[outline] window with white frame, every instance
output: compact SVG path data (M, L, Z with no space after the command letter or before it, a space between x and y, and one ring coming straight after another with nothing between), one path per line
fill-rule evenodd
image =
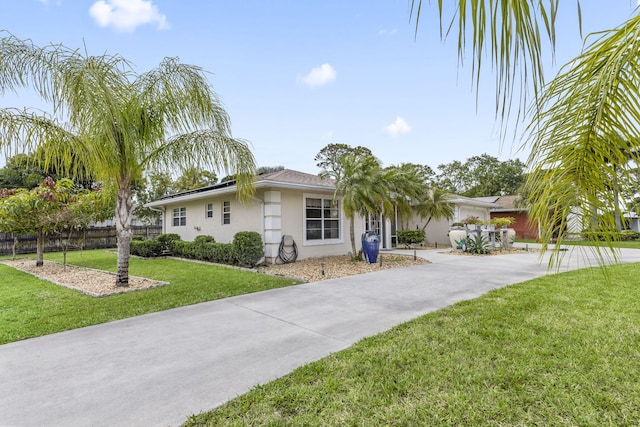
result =
M206 213L205 217L208 218L213 218L213 203L208 203L206 206Z
M173 211L173 226L186 226L186 210L185 206L180 208L174 208Z
M230 224L231 212L230 201L223 201L222 206L222 224Z
M305 216L304 220L305 228L305 240L310 241L317 241L319 242L331 240L335 241L341 239L340 230L340 215L339 200L334 201L329 197L305 197Z

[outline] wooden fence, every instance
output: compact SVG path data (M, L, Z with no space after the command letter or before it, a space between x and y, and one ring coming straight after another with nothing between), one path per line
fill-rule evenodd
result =
M93 227L86 230L73 233L70 240L69 250L107 248L111 248L116 247L116 233L115 226L108 227ZM36 234L18 236L18 243L16 247L16 253L24 254L36 252ZM66 240L67 236L51 235L45 236L45 252L61 251ZM140 235L146 238L153 238L162 233L162 226L131 226L135 236ZM10 233L0 233L0 255L5 255L12 254L12 250L14 242L14 235Z

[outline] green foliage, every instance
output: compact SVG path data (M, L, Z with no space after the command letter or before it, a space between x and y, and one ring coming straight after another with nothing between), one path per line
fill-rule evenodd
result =
M233 245L237 261L239 265L253 267L264 257L264 246L260 234L252 231L237 232L233 239Z
M215 243L215 239L211 236L207 235L199 235L194 238L193 242L197 244L206 243Z
M178 241L182 239L181 238L178 234L173 233L169 233L167 234L161 234L156 237L156 240L160 241L163 245L167 245L174 241Z
M507 227L513 223L515 222L515 218L511 217L495 217L490 220L490 224L494 225L498 228Z
M145 204L169 195L175 192L173 180L170 174L165 172L152 172L147 176L139 180L133 187L134 196L137 202L134 211L135 216L146 224L158 224L161 220L161 212L144 206Z
M70 237L73 232L87 227L91 221L100 221L105 219L113 209L114 198L113 193L105 189L96 191L78 190L73 182L68 179L61 179L56 182L52 178L47 178L37 187L30 190L21 190L3 191L0 195L0 231L11 233L18 235L32 233L37 235L37 246L38 264L41 264L45 233L56 233L66 238L64 247L65 253L69 243Z
M161 255L163 247L162 243L160 241L153 239L138 241L140 240L132 240L131 245L131 254L143 257L156 257Z
M207 72L196 66L180 63L177 58L165 58L156 68L140 75L134 71L131 63L118 55L87 56L85 49L74 49L58 44L47 44L43 48L2 31L0 42L0 93L30 88L45 101L54 104L53 115L40 114L28 109L0 108L0 124L1 144L6 147L18 146L26 151L41 152L46 166L76 178L84 166L95 174L96 181L115 183L118 193L117 206L114 211L117 223L124 225L118 235L118 254L120 259L116 282L125 287L128 283L128 262L134 186L139 185L145 171L196 167L236 174L239 198L252 194L255 162L247 141L232 137L230 119L208 81Z
M437 185L445 191L469 197L476 197L518 194L525 181L525 164L518 159L512 159L502 162L498 158L485 154L468 158L465 162L455 161L448 164L442 164L438 166L439 173L436 178Z
M189 242L178 240L174 240L170 242L171 251L174 256L204 261L231 265L236 264L236 251L234 245L230 243L221 243L209 242L204 240Z
M420 229L421 230L397 230L396 234L399 244L410 245L423 243L426 237L424 230Z
M140 235L133 235L132 237L132 241L142 241L146 240L144 236Z
M620 195L630 195L637 192L637 166L640 159L640 113L637 88L640 75L640 56L633 54L639 49L640 35L640 14L633 12L627 21L617 27L589 37L579 55L563 67L553 80L549 82L539 96L527 137L531 152L528 163L531 171L527 180L528 200L531 205L530 218L541 225L541 241L548 242L558 235L558 241L562 243L568 223L562 218L572 212L587 230L621 230L620 212ZM598 223L597 216L603 212L612 212L617 214L604 216L605 223ZM559 261L562 256L555 251L553 261Z
M466 241L466 252L473 254L486 254L490 253L490 245L488 239L481 233L472 232L467 235Z
M175 192L181 192L207 186L217 183L217 176L215 172L205 170L197 167L191 166L183 171L181 176L176 180L173 186Z
M581 234L582 238L589 241L607 241L607 242L640 240L640 232L628 230L620 232L614 231L610 232L602 231L593 232L587 231L583 231Z

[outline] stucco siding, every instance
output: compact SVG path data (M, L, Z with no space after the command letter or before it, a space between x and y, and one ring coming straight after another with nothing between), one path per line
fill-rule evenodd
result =
M342 210L340 212L340 237L335 241L328 242L324 241L306 241L305 236L305 197L332 199L333 192L302 191L282 189L281 194L281 211L282 235L291 235L296 243L298 250L298 259L302 259L334 255L346 254L351 251L348 222ZM363 229L363 224L362 220L356 220L356 233L358 238L357 245L357 250L360 250L359 238L360 234L358 231Z
M197 235L212 235L216 241L222 243L230 243L237 232L244 231L254 231L262 234L262 211L261 204L253 200L242 203L236 199L235 195L223 196L166 205L165 218L165 233L177 233L184 241L192 241ZM173 226L173 214L174 208L186 208L186 226ZM229 224L223 224L223 202L229 202ZM207 204L212 204L212 217L207 217Z
M168 203L165 208L165 233L177 233L184 241L192 241L197 235L209 235L214 237L217 242L228 243L232 241L235 234L241 231L255 231L261 235L265 244L265 254L270 261L277 256L278 245L284 235L292 236L298 249L298 259L347 254L352 250L349 233L349 222L341 208L340 217L339 239L329 241L306 241L305 236L305 197L332 199L334 192L306 191L291 189L267 188L256 192L253 199L243 203L237 200L234 194L182 202ZM175 208L186 208L186 225L173 226L173 212ZM364 229L363 218L355 218L356 250L361 250L360 236ZM225 201L229 202L230 212L230 224L223 224L223 205ZM207 217L207 204L212 204L212 217Z

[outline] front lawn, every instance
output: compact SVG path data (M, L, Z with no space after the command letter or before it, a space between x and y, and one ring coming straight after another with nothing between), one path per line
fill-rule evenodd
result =
M169 286L97 298L44 281L1 264L0 267L0 344L148 313L248 293L292 285L298 283L292 280L236 269L164 258L149 259L131 258L130 275L171 282ZM101 250L68 253L68 264L111 271L116 270L116 254ZM44 259L62 261L62 253L47 253Z
M607 279L598 268L548 276L493 291L478 299L462 302L401 325L389 331L364 340L346 350L300 368L282 378L261 386L211 412L191 417L185 426L457 426L640 426L640 287L637 279L640 275L640 264L613 266Z

